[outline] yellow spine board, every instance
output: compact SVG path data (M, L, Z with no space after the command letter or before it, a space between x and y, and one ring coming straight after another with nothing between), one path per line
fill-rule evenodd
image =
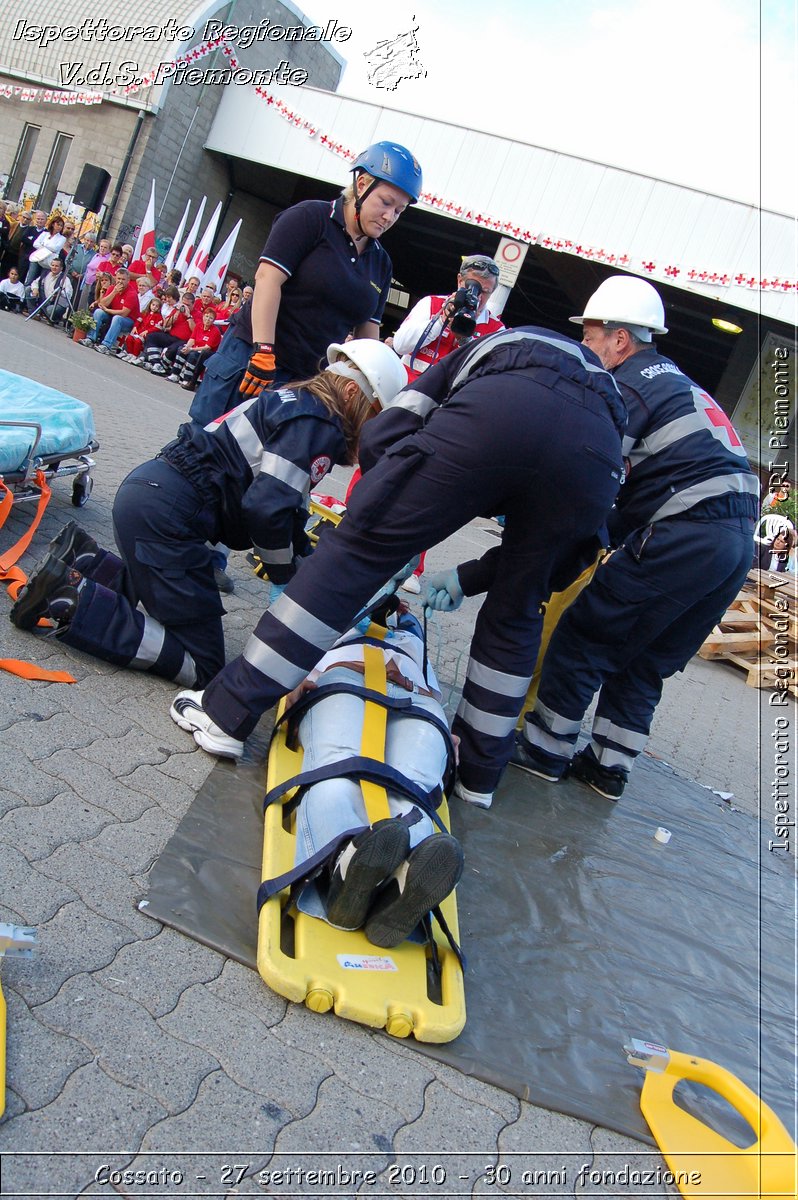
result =
M645 1075L640 1104L643 1113L683 1196L690 1200L722 1200L733 1197L788 1197L795 1200L798 1164L795 1145L781 1121L759 1097L731 1073L714 1062L669 1050L670 1061L661 1073L650 1070ZM726 1099L745 1119L752 1128L755 1141L749 1147L739 1148L674 1102L674 1089L681 1080L691 1080L712 1089Z
M333 1009L337 1015L403 1038L412 1034L420 1041L442 1043L456 1038L464 1026L466 1019L463 974L456 957L434 919L433 930L441 963L440 996L433 1000L428 993L427 946L408 941L389 951L370 944L362 931L343 932L289 907L288 890L266 902L259 915L258 970L265 982L279 994L321 1012ZM283 805L275 804L266 809L264 828L263 878L275 878L293 868L295 855L295 814L283 818ZM302 771L302 751L288 749L284 723L279 729L270 749L267 773L267 789ZM381 758L384 748L386 709L368 702L361 744L364 754ZM454 892L440 906L454 938L460 939ZM445 826L449 827L448 807L444 799L438 811ZM372 804L383 799L363 791L372 822ZM372 748L381 737L374 721L382 721L381 748L376 756ZM381 691L385 688L384 658L374 647L382 672ZM371 625L369 636L384 636L383 628ZM375 686L376 661L365 686ZM385 815L389 814L383 788L374 788L385 797Z

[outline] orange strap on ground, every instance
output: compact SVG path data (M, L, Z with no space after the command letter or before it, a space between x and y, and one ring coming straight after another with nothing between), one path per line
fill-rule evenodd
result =
M22 660L14 659L0 659L0 669L24 679L68 683L76 682L75 678L67 672L61 671L48 670Z
M26 574L16 564L29 545L38 526L52 494L43 471L36 471L35 484L39 489L39 498L36 512L30 526L14 546L0 556L0 583L5 583L10 596L14 601L27 580ZM48 670L18 659L0 659L0 669L26 679L71 683L77 682L68 672ZM3 493L0 502L0 529L4 525L13 505L13 494L0 478L0 489Z

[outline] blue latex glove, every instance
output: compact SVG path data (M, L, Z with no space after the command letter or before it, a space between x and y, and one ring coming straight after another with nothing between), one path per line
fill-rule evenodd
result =
M269 597L269 604L271 607L283 593L286 590L287 584L278 584L270 580L269 586L270 590Z
M452 612L459 608L464 598L456 568L433 574L426 576L426 583L425 610L428 616L435 612Z

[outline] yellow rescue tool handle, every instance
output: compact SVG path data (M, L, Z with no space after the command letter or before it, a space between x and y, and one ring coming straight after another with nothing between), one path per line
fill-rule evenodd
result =
M629 1061L647 1069L639 1104L682 1195L691 1200L719 1200L743 1197L795 1199L798 1175L798 1151L787 1130L775 1113L749 1088L728 1070L711 1061L647 1043L635 1042L627 1048ZM751 1127L753 1143L740 1148L674 1102L674 1090L681 1080L689 1080L712 1089L732 1105ZM648 1053L639 1053L641 1045L648 1047Z

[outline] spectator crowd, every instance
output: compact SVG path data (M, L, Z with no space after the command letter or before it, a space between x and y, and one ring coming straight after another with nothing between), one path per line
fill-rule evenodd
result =
M20 314L39 322L85 330L84 346L142 368L193 392L201 378L207 360L218 348L232 316L251 292L236 275L229 275L221 295L195 275L183 279L179 270L166 270L155 248L149 248L136 260L133 246L98 238L91 230L80 233L73 218L0 201L0 310Z

